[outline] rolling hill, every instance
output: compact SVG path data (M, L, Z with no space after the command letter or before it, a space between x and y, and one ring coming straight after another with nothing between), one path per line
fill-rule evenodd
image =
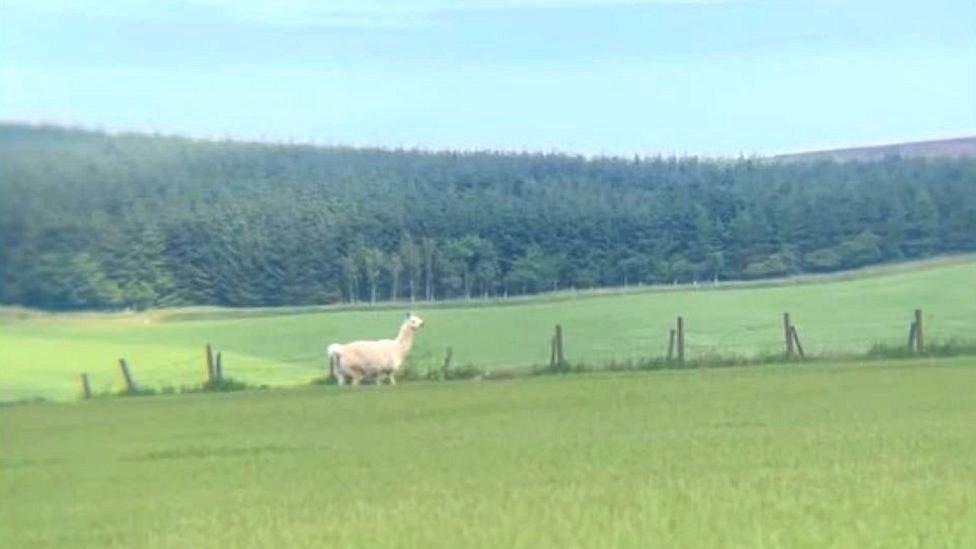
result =
M778 155L774 156L774 160L791 161L875 161L890 157L913 158L976 158L976 137L961 137L957 138L911 142L871 146L811 151Z
M782 352L782 312L790 311L808 354L863 352L876 343L904 346L913 309L924 309L927 340L933 343L958 338L972 342L972 326L976 325L976 299L971 284L976 278L976 259L969 255L927 262L893 265L851 274L750 285L648 287L610 292L566 293L507 301L459 301L441 305L418 305L416 311L428 322L417 338L408 366L419 370L440 367L447 346L453 347L455 364L504 369L543 364L549 359L548 340L555 324L564 326L567 359L599 366L607 361L659 357L666 353L669 331L679 314L685 318L689 359L716 354L749 356ZM329 342L393 337L408 303L374 308L251 309L199 308L125 313L46 313L8 309L0 317L0 401L41 397L72 400L78 393L78 373L89 372L95 391L122 388L117 359L127 357L138 383L155 388L199 384L205 372L203 347L207 342L223 352L227 375L251 384L287 385L304 384L325 374L324 349Z
M762 159L640 158L588 158L568 155L366 149L207 141L147 135L116 135L59 128L0 124L0 304L55 310L112 310L204 305L243 307L350 303L414 297L424 300L522 295L562 289L778 278L796 274L834 272L868 265L976 250L976 158L895 158L856 163L767 162Z

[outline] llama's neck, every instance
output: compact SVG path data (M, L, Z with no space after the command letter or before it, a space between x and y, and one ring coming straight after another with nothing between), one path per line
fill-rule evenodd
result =
M397 336L396 342L402 354L402 356L409 352L413 343L414 329L410 326L409 322L405 322L401 327Z

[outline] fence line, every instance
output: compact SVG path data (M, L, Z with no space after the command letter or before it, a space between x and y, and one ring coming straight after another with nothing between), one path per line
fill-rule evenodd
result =
M875 345L884 345L891 349L902 349L906 354L923 355L933 342L943 345L948 341L963 340L962 334L945 336L944 323L960 322L969 318L958 314L945 317L938 314L928 316L919 308L895 320L833 324L843 328L843 332L830 334L829 341L822 341L822 324L811 324L785 311L779 319L780 338L772 337L776 330L774 321L749 326L745 329L710 331L683 316L677 316L672 327L659 331L659 335L643 339L623 353L624 357L683 363L690 359L700 361L710 356L746 359L750 356L768 359L780 353L783 359L804 359L811 350L818 354L849 351L856 346L863 346L866 353ZM584 351L572 356L565 349L574 350L564 340L572 338L559 323L547 342L550 368L567 367L574 360L579 361L595 354L600 357L595 360L610 364L619 359L604 351ZM212 386L225 382L224 352L206 344L204 348L205 384ZM144 390L136 381L136 374L126 358L119 358L118 363L127 394L138 394ZM292 364L325 361L325 350L312 353L304 353L280 359L267 359L277 364ZM430 368L447 372L455 359L455 346L447 346L447 354L425 353L425 358L438 363ZM89 372L80 372L78 379L81 397L92 397L92 378ZM153 368L168 368L195 363L201 359L198 353L188 357L160 364L153 363ZM887 334L868 338L858 334L858 328L883 326ZM738 337L754 335L761 330L770 333L759 340L737 341ZM749 349L753 352L740 355L721 355L729 350ZM526 329L515 334L516 339L528 345Z

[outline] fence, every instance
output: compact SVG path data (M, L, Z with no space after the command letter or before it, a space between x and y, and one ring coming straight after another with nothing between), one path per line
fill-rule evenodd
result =
M940 325L961 326L963 330L932 331L920 308L903 317L900 331L896 322L844 322L841 331L834 329L828 337L817 331L818 327L787 311L778 320L754 326L739 326L736 331L724 325L710 330L698 327L694 319L676 315L672 325L664 329L659 337L650 334L631 347L627 355L573 351L572 336L586 341L593 338L585 333L575 335L566 330L564 323L557 323L546 340L547 362L540 360L530 363L496 365L547 367L552 370L569 369L571 364L589 364L596 367L630 361L679 366L688 364L735 363L776 360L803 360L823 355L840 356L864 355L872 346L882 345L889 350L896 349L906 356L925 354L933 341L944 343L953 336L962 340L972 318L940 317ZM232 381L225 374L224 354L207 343L201 360L199 355L171 362L163 366L176 368L193 363L203 363L203 379L190 390L224 390ZM431 351L426 356L414 357L414 364L424 364L437 380L457 377L457 346L447 345L443 352ZM295 365L307 370L313 367L317 375L329 375L323 368L324 353L304 353L274 361L278 365ZM136 395L155 392L137 383L135 367L122 357L117 365L124 387L122 394ZM87 371L79 375L80 394L84 399L93 397L92 378ZM469 372L482 372L493 363L475 361L462 366ZM531 334L523 330L511 346L531 345ZM884 338L863 336L869 333L887 333ZM763 337L741 337L752 332L762 333Z
M843 323L849 329L849 338L838 343L836 336L811 339L820 343L813 354L804 341L810 342L805 336L801 338L803 331L789 311L781 313L781 336L760 341L739 342L724 340L699 343L710 335L706 331L698 330L682 316L675 317L673 327L668 328L657 350L653 336L646 339L649 344L636 354L632 349L630 354L623 357L605 354L594 359L584 353L566 353L566 331L562 323L557 323L547 341L548 362L531 364L537 371L542 364L546 364L550 371L557 371L584 368L588 365L594 369L607 368L621 368L636 363L667 367L690 364L705 365L735 364L783 361L799 361L818 358L845 358L918 356L928 354L953 354L976 353L976 340L965 337L967 330L938 335L938 344L933 348L926 343L927 332L922 309L915 309L901 331L890 323ZM883 337L865 337L866 332L879 332L878 326L886 327L888 336ZM905 330L908 334L907 345L897 342L904 341ZM766 328L765 333L772 335L776 330ZM583 340L592 337L584 333L579 337ZM807 324L807 328L816 333L815 326Z
M236 384L224 375L223 356L221 351L214 352L212 347L209 343L204 346L204 368L205 376L200 385L182 388L184 392L202 390L218 390L227 389L234 385L243 388L243 384ZM124 387L118 394L128 395L156 394L156 389L140 385L136 380L133 370L126 358L118 358L118 365ZM92 389L92 378L88 372L79 373L80 396L85 399L89 399L97 395ZM198 359L191 359L174 361L163 366L175 366L187 364Z

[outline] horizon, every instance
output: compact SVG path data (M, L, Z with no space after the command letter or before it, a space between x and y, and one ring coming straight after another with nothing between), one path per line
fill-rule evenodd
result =
M93 10L73 0L13 0L0 6L4 30L0 43L7 55L0 69L0 121L100 131L276 144L439 151L492 151L608 157L696 156L707 157L768 156L963 138L976 135L976 38L965 23L976 19L976 4L952 0L921 6L893 6L873 0L856 4L806 1L785 5L765 0L483 0L461 4L437 0L413 0L393 6L380 2L297 2L285 8L259 1L232 4L217 0L184 0L163 11L145 2L106 3Z
M203 143L224 143L311 148L327 150L347 149L357 151L369 151L414 153L435 155L440 154L495 154L508 155L580 157L587 161L604 160L628 160L636 157L645 160L664 158L713 160L717 161L755 158L766 159L847 151L867 150L892 146L910 146L958 141L976 141L976 134L950 136L939 138L833 147L825 149L809 149L766 153L711 155L653 152L628 154L624 153L593 154L564 150L498 149L476 148L471 149L391 146L380 144L354 144L339 142L325 142L314 140L282 140L225 136L200 136L176 133L106 128L97 126L69 125L56 122L42 121L33 122L18 120L0 119L0 126L18 126L38 130L48 129L77 132L115 137L125 137L179 139Z

